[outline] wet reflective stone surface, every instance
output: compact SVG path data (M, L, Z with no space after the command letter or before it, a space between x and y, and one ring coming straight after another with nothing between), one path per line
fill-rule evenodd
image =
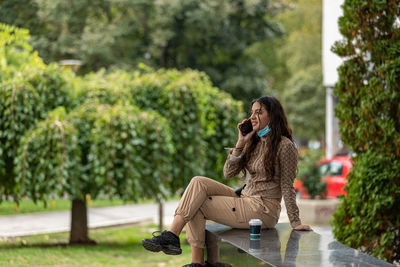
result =
M288 223L279 223L275 228L262 230L260 240L250 240L249 230L239 229L232 229L226 226L218 224L210 224L205 227L211 233L222 240L220 247L220 257L222 262L226 262L233 266L329 266L393 266L393 265L346 246L334 240L329 237L325 237L314 232L302 231L294 231Z

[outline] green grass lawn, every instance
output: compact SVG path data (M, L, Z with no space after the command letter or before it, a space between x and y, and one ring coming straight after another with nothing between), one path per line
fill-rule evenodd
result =
M18 211L15 211L14 205L14 201L4 201L0 203L0 215L15 215L27 213L56 211L69 210L71 209L71 200L65 199L60 199L52 201L54 202L49 201L47 203L47 208L42 201L35 204L32 200L21 200L18 207ZM89 207L91 208L112 206L128 204L136 204L132 201L125 202L119 199L110 200L108 199L97 199L95 200L91 200ZM141 199L138 203L154 203L156 200L146 199ZM178 200L178 197L173 197L166 200Z
M177 256L166 255L162 252L156 253L149 252L144 249L141 244L141 239L152 237L151 233L156 230L156 225L144 226L90 230L90 237L96 241L98 245L90 246L68 246L68 233L62 233L22 237L11 240L0 240L0 266L74 266L134 266L138 267L145 266L181 266L191 262L191 257L190 246L185 244L185 235L181 234L181 242L183 253Z

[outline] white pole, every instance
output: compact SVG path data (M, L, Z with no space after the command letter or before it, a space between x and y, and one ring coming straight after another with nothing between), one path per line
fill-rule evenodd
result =
M326 90L326 124L325 122L326 128L326 146L325 157L327 158L331 158L334 154L333 150L334 146L333 133L334 111L333 102L333 98L332 94L333 92L333 88L331 87L327 87Z
M332 157L337 151L339 147L340 137L338 129L338 121L334 115L335 101L336 103L335 97L333 94L333 89L334 85L338 80L338 75L337 68L342 63L342 59L332 52L331 48L335 41L343 39L339 31L338 23L338 19L343 13L341 6L345 0L323 0L322 41L322 52L323 74L323 83L326 89L326 128L325 126L326 134L326 150L325 154L326 158Z

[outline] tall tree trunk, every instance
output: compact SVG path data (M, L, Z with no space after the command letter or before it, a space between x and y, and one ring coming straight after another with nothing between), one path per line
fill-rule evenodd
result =
M19 208L19 201L17 195L14 194L13 196L14 206L14 211L17 212L18 212Z
M87 208L86 201L81 199L73 199L72 203L71 218L70 240L69 243L72 244L95 244L96 242L88 238L88 233L87 212Z

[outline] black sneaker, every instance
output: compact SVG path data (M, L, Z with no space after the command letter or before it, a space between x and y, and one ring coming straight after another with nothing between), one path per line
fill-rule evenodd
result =
M182 267L205 267L205 266L198 263L189 263L191 264L187 264Z
M214 263L210 263L206 261L204 262L206 263L205 267L233 267L229 264L220 262Z
M161 231L156 231L152 233L153 237L154 238L148 239L143 239L142 242L143 247L148 250L153 252L157 252L162 251L166 254L171 255L178 255L182 253L182 249L181 251L179 236L178 238L174 233L167 231L159 232ZM155 233L160 233L160 234L156 236Z

